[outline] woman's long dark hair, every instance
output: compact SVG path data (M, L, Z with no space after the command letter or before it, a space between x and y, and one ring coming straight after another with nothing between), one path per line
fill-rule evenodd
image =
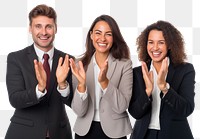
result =
M110 16L108 15L102 15L98 17L97 17L93 22L87 34L86 42L85 47L86 45L86 51L81 59L83 63L84 67L87 67L90 62L91 58L95 51L95 49L93 45L92 41L90 37L92 31L97 22L101 21L105 21L110 27L112 32L113 38L113 44L110 50L110 52L114 58L121 60L123 58L129 59L130 57L130 53L129 48L126 43L115 20Z

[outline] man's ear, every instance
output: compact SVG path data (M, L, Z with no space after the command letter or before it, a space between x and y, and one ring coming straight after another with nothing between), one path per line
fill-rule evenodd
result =
M31 26L29 24L29 33L32 34Z
M56 31L55 32L56 35L57 31L57 23L55 26Z

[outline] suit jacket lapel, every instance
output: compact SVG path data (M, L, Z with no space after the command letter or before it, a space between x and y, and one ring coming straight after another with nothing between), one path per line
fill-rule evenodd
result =
M95 87L94 72L93 59L92 57L90 64L88 66L86 74L86 81L87 83L85 84L88 84L93 87L89 88L90 87L87 88L89 93L91 97L91 99L93 103L93 106L95 104L94 99L95 101Z
M168 72L167 76L166 81L167 82L171 85L174 84L172 78L173 80L175 70L173 66L174 65L170 63L168 68ZM164 104L164 103L165 102L161 101L161 108L160 108L162 112Z
M38 60L38 57L37 56L33 45L32 45L28 47L27 50L27 55L30 62L31 68L32 69L34 74L35 74L34 63L34 59Z
M61 56L58 52L57 49L53 48L55 49L54 52L52 65L52 69L50 75L50 83L48 91L48 96L52 94L50 93L54 92L52 91L56 82L57 78L56 80L56 71L58 63L58 61Z
M174 74L175 70L172 64L169 64L168 73L166 81L171 84L172 82L172 81Z
M56 82L56 75L55 75L58 63L58 60L60 56L61 56L55 48L53 49L55 49L53 59L52 65L52 69L50 75L50 83L47 95L48 98L50 96L53 88ZM33 45L32 45L28 47L27 50L27 55L30 62L31 68L33 72L33 74L35 74L34 63L34 59L37 59L38 61L38 56L37 56ZM36 80L37 82L37 79Z
M170 63L168 69L168 73L166 79L167 82L171 84L175 70L172 63ZM147 66L150 71L150 67L151 63L147 64Z
M113 55L109 55L108 62L108 70L107 75L108 79L111 79L112 76L116 67L117 62L115 61L117 60L113 57L111 56Z
M86 79L87 84L91 84L89 85L93 87L89 88L88 87L88 91L90 95L93 102L93 104L95 104L94 99L95 101L95 88L94 73L94 72L93 58L94 58L93 56L90 63L88 66L86 74L86 77L87 81ZM110 55L109 54L108 63L108 69L107 76L109 80L111 78L116 67L116 63L117 65L115 58L114 58Z

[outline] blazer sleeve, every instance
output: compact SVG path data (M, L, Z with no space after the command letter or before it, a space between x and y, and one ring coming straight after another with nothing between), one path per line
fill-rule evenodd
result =
M194 98L195 94L194 90L195 86L195 72L194 68L192 64L187 63L179 67L175 70L174 77L170 85L170 88L168 92L165 96L162 101L165 105L171 109L173 113L177 115L186 117L190 115L193 112L194 108Z
M116 76L120 77L120 79L117 87L115 83L116 82L115 77L111 77L114 79L110 79L109 82L106 93L105 93L102 97L106 99L110 105L112 109L112 110L119 114L120 114L126 111L127 107L128 108L132 93L132 84L133 80L132 69L132 61L130 60L126 60L128 61L124 62L123 67L120 69L116 68L117 72L112 76Z
M36 75L30 75L31 73L26 72L26 73L22 71L23 69L23 65L27 63L24 62L19 60L18 54L14 53L10 53L7 58L7 64L6 83L9 96L9 100L11 104L14 108L24 108L32 106L39 103L39 101L36 96L35 88L36 84L34 84L35 81L31 79L26 79L25 80L25 76L29 74L29 78L30 77ZM29 88L26 87L29 86ZM24 81L26 80L26 82ZM31 86L32 84L32 88Z
M72 103L72 107L73 111L77 114L78 117L81 117L85 115L87 111L89 103L88 96L88 94L87 96L84 100L82 99L81 98L77 91L77 86L78 82L75 76L73 75L72 74L73 84L73 91L74 93ZM87 89L86 88L86 92L87 94Z
M128 110L132 117L136 118L134 119L139 119L143 117L145 114L149 112L151 105L151 97L148 97L145 90L145 84L143 78L141 67L137 67L133 69L133 86L132 95L130 103Z

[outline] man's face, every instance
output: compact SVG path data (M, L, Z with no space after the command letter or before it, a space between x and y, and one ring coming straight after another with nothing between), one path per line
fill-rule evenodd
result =
M32 19L32 23L29 27L29 31L32 35L33 40L37 47L42 50L47 52L48 51L53 47L53 43L55 36L57 30L56 25L53 19L54 18L49 18L45 16L38 16Z

